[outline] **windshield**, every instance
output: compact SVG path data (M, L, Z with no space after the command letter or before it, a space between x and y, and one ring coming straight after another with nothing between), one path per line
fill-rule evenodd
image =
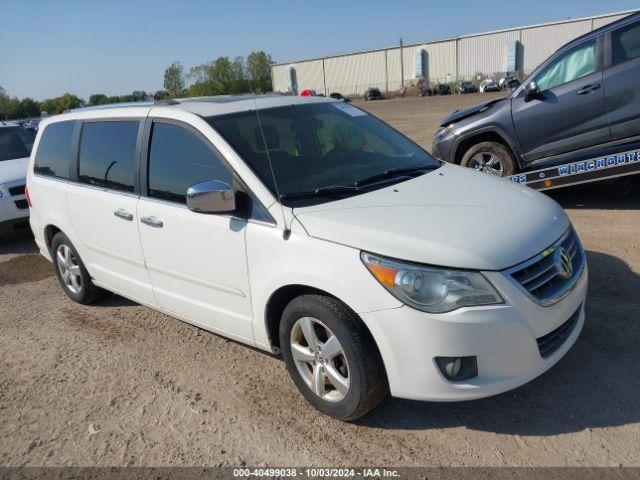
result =
M18 126L13 127L0 127L0 161L29 157L32 149L35 138L35 133Z
M310 205L335 200L337 192L342 197L357 194L408 179L408 176L392 175L413 167L437 168L439 162L410 140L377 118L353 106L341 102L305 104L263 109L259 110L259 120L255 110L211 117L207 120L235 149L252 168L274 195L279 196L284 204L292 206ZM330 197L298 194L316 192L322 189L333 189ZM416 176L425 172L418 169L410 175ZM273 167L273 174L269 163L269 158ZM334 187L349 187L340 190Z

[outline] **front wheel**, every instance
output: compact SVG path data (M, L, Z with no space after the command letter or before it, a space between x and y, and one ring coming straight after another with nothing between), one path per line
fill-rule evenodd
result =
M381 358L372 337L360 320L346 305L334 298L321 295L305 295L295 299L286 307L281 319L279 336L281 349L288 370L296 386L308 402L323 413L341 420L354 420L365 415L382 401L387 393L387 381Z
M461 165L465 167L473 168L479 171L502 177L513 175L516 171L516 163L512 155L504 145L494 142L481 142L471 147L464 155L461 161Z

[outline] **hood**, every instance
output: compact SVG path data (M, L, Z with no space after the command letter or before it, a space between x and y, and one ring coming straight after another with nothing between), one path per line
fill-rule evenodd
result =
M473 106L469 108L462 110L457 110L441 121L440 126L445 126L476 114L487 110L499 103L506 101L510 97L504 97L506 98L495 99L488 102L481 103Z
M567 216L558 204L542 194L504 179L445 163L441 168L405 182L357 196L316 206L295 209L294 213L310 236L397 259L439 266L484 270L501 270L521 262L541 252L561 236L570 225Z
M0 161L0 184L9 183L15 181L23 180L26 178L29 159L28 157L26 158L16 159Z

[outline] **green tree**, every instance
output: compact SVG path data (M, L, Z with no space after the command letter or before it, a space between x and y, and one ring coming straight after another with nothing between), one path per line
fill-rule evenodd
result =
M29 97L24 97L20 102L21 118L27 118L40 116L40 104L36 101Z
M62 113L68 110L80 107L84 105L84 101L78 97L69 93L65 93L64 95L51 99L44 100L41 105L41 109L49 114L57 114Z
M164 88L170 97L178 98L184 95L185 91L185 78L183 66L180 62L175 61L165 70L164 77Z
M89 96L89 101L88 105L93 106L106 104L108 100L108 97L104 94L93 94Z
M247 56L247 68L248 74L251 79L253 89L256 93L272 91L271 68L273 61L271 56L262 51L252 52Z
M168 99L171 97L170 96L167 91L163 90L157 90L153 95L154 100L161 100Z
M129 95L130 99L130 101L137 102L145 101L148 95L147 92L143 91L133 91L131 95Z

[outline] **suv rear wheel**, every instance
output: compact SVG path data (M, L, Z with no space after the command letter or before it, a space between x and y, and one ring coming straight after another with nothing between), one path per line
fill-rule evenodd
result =
M481 142L471 147L464 155L461 161L462 166L476 169L476 170L502 177L513 175L516 171L516 164L512 155L504 145L494 142Z
M54 270L57 278L66 295L75 302L82 304L89 304L102 295L104 291L93 284L89 274L84 265L77 251L66 235L59 231L52 239L52 253Z
M282 352L288 370L295 384L307 401L323 413L341 420L354 420L363 416L380 403L387 395L387 382L382 361L372 338L357 316L345 305L335 298L319 295L305 295L295 299L286 307L281 319L279 335Z

